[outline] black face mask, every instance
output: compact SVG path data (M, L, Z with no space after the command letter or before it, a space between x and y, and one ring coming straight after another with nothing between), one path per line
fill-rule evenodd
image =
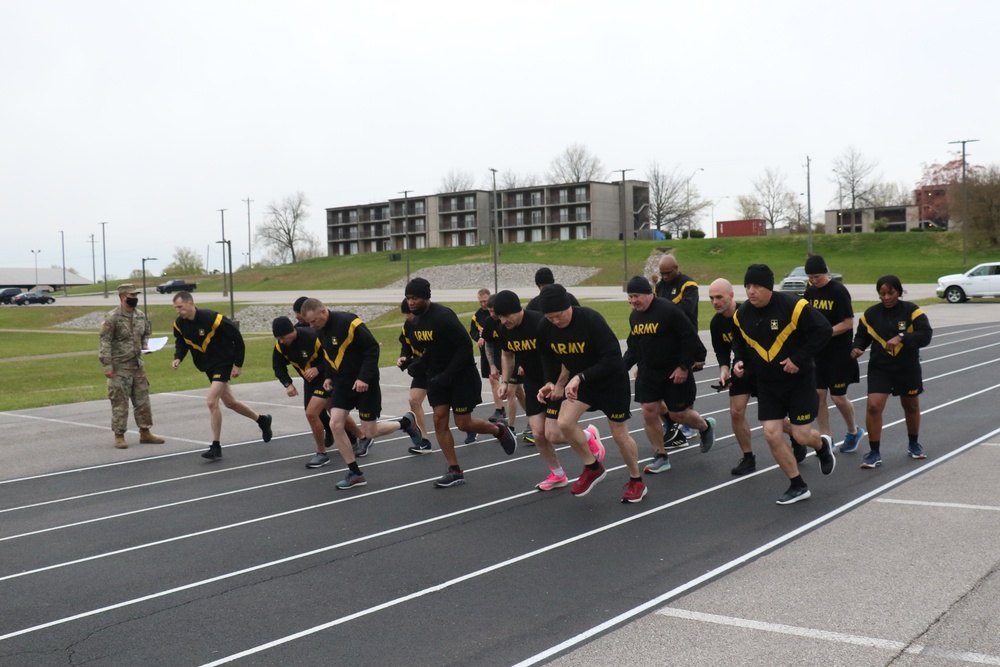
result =
M135 308L138 304L138 298L136 297L128 297L125 299L125 303L131 308Z

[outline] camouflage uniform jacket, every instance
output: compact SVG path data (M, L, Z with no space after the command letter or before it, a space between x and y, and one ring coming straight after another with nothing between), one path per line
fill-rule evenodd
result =
M151 325L144 313L136 309L129 313L119 306L107 314L101 329L99 359L105 370L142 368L143 364L141 357L143 348L147 346L151 331Z

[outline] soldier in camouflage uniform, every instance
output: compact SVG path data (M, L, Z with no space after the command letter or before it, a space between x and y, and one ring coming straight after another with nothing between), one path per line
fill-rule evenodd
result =
M152 419L148 381L141 358L143 349L147 348L152 325L143 313L137 309L138 299L136 285L124 284L118 287L120 306L107 314L101 328L99 357L107 379L108 395L112 405L112 428L115 434L115 448L128 448L124 435L127 429L130 398L134 408L134 418L139 429L141 443L162 444L165 440L151 433Z

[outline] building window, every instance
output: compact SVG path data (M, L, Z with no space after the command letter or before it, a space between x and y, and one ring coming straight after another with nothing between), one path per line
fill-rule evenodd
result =
M414 242L414 247L417 249L421 249L425 248L425 237L422 235L415 237Z
M524 206L524 193L516 193L514 197L515 203L515 207L520 207Z
M543 229L539 228L535 228L531 230L531 241L536 242L543 241Z
M585 240L588 238L587 227L586 225L581 225L576 227L576 238L579 240Z
M567 208L561 208L557 210L557 215L556 222L567 222L569 217L568 210Z
M465 232L465 246L474 246L476 243L476 232L472 231Z
M465 214L464 219L466 228L470 228L475 226L475 214L468 213L470 214Z
M575 190L575 201L587 201L587 187L577 187Z
M531 205L536 205L534 206L542 205L542 192L531 192L530 197Z
M523 230L517 230L515 234L515 238L516 242L521 243L525 242L525 231Z
M418 215L422 215L424 212L424 204L423 200L413 201L413 214Z
M475 209L475 201L473 196L464 196L464 209Z
M557 191L557 203L568 203L568 191L565 189L561 189Z
M588 220L587 213L587 206L579 206L581 207L576 207L575 212L575 219L578 221Z
M538 225L542 224L542 212L538 210L532 210L531 213L531 225Z
M559 230L559 236L560 240L570 240L570 227L561 227Z
M514 224L517 226L524 226L524 211L516 211L514 219Z

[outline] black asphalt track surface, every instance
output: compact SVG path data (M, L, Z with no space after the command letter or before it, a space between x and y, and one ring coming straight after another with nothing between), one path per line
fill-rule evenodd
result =
M613 630L616 617L669 592L699 585L712 570L736 567L773 542L776 549L834 511L996 428L1000 323L940 328L923 354L922 441L928 460L910 460L898 400L891 399L886 410L880 469L860 470L868 437L854 454L838 454L835 472L822 477L814 455L800 466L813 498L785 508L774 503L788 482L774 464L758 427L752 432L759 472L739 479L729 473L740 457L728 420L728 396L708 388L718 380L714 367L698 373L698 411L718 421L718 439L712 451L701 455L696 442L670 453L671 471L644 477L650 492L639 505L619 502L627 474L602 416L590 412L608 447L608 477L583 498L572 497L568 487L543 494L533 488L548 473L533 448L520 442L514 455L507 458L494 438L458 448L467 484L438 490L431 483L446 470L442 455L410 456L406 437L381 437L362 464L369 485L346 492L333 488L346 472L337 455L325 469L305 470L303 453L312 449L308 434L225 446L223 460L211 464L200 457L200 449L0 484L0 664L7 666L90 665L509 665L542 662L547 651L582 633ZM629 424L643 463L651 458L637 407ZM563 447L559 456L571 479L582 469L578 459ZM863 425L865 379L849 391ZM830 406L835 441L843 438L843 420ZM754 403L749 409L751 426L757 426Z

